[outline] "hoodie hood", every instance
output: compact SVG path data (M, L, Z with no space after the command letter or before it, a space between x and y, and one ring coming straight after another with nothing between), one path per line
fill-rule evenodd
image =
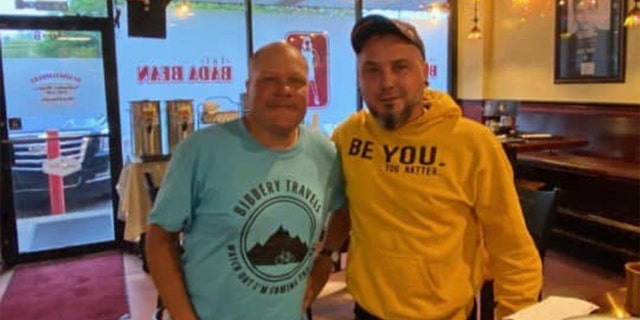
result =
M423 93L423 102L428 111L423 115L429 119L448 118L452 117L457 118L461 117L462 114L460 109L456 102L453 100L451 96L446 93L432 90L426 88Z

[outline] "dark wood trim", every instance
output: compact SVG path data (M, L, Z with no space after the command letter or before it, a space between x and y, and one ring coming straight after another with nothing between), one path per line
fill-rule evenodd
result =
M364 104L362 96L360 92L360 87L358 77L357 62L357 58L356 61L356 67L354 71L356 76L356 90L357 88L356 97L356 110L359 111L363 109ZM354 24L361 20L363 17L363 5L362 1L355 1L355 14L354 18L355 18Z
M483 122L483 111L484 101L480 100L464 100L460 101L457 101L462 111L464 117L474 120L478 122Z
M538 113L561 114L574 114L589 115L610 116L633 117L640 117L640 104L636 105L629 104L579 103L564 103L532 102L522 102L519 109L519 113Z
M458 44L460 40L460 36L458 34L458 1L450 1L449 28L448 46L449 48L449 58L447 62L448 66L448 83L447 83L449 91L452 97L457 97L458 93L457 77L458 67Z
M481 106L483 105L485 100L480 100L462 99L456 99L456 100L460 106L467 106L471 107L476 106Z
M518 111L520 113L536 113L559 114L573 114L590 115L607 116L630 117L640 117L640 104L620 103L581 102L557 102L535 101L522 101ZM469 99L465 100L462 99L457 101L463 110L483 107L485 101L493 99L477 100L473 100Z

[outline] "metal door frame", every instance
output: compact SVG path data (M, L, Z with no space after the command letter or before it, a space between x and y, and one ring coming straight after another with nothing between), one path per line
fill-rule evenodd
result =
M112 201L114 228L115 232L113 241L76 246L30 253L19 253L18 248L16 217L14 206L11 170L11 156L8 141L8 129L5 124L7 119L7 106L4 83L4 73L1 49L0 53L0 98L0 143L0 198L0 230L2 259L4 264L9 267L19 263L39 261L72 256L118 248L122 242L124 227L124 223L117 219L117 214L119 201L115 188L122 165L122 158L120 132L120 124L117 77L113 9L112 0L107 0L108 17L104 18L86 17L61 17L7 16L0 15L0 29L29 30L57 30L90 31L100 32L102 43L103 64L107 114L109 130L109 139Z

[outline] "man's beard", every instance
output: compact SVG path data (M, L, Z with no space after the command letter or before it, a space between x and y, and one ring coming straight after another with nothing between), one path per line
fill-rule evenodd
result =
M371 113L377 121L380 126L387 130L394 130L406 123L411 115L412 111L415 106L406 103L398 115L390 114L381 114L374 109L370 109ZM382 109L393 110L394 104L385 104L381 106Z

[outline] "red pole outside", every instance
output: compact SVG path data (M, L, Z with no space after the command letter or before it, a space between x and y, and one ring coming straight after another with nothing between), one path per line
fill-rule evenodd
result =
M63 176L49 174L48 177L49 187L49 191L51 214L55 215L65 213L65 202L63 182ZM60 157L60 142L57 130L50 130L46 132L47 138L47 159L54 159Z

